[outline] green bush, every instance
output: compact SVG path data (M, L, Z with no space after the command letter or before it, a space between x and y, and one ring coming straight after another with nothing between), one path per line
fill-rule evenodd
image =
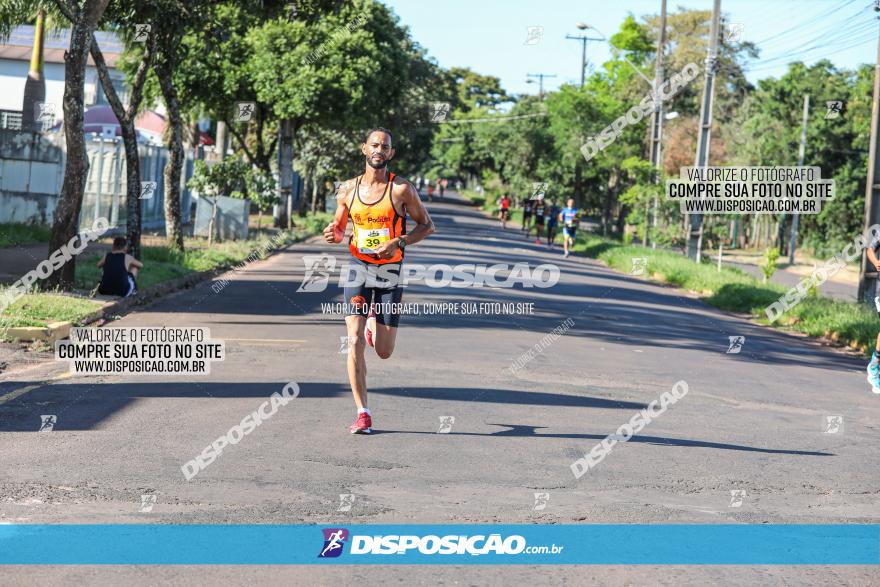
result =
M782 296L788 289L774 284L766 284L737 269L724 267L719 273L713 264L698 264L674 252L627 245L591 234L579 235L573 250L588 257L600 259L611 267L627 273L631 271L633 257L647 257L647 273L665 283L705 294L706 302L720 309L750 314L762 323L768 323L765 308ZM872 308L862 304L841 301L815 296L808 296L771 325L778 328L790 328L811 336L824 336L846 345L867 351L873 347L880 325Z
M777 269L777 262L780 255L779 250L775 247L770 247L765 251L764 263L760 265L764 277L763 282L766 284L776 271Z

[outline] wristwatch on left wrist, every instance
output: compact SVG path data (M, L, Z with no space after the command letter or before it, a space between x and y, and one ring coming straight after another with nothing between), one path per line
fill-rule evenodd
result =
M404 250L406 246L406 242L404 241L402 237L398 237L397 240L398 247L402 250Z

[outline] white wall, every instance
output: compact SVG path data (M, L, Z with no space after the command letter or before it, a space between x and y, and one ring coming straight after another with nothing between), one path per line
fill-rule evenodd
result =
M30 62L0 59L0 109L21 111L22 107L22 100ZM46 92L46 102L54 103L56 120L61 120L63 116L64 64L54 63L44 63L44 73ZM94 104L100 87L96 68L89 66L86 72L85 94L87 107ZM115 70L111 69L111 76L115 76Z

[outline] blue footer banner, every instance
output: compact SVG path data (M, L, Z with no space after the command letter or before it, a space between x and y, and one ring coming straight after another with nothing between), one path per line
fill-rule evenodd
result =
M727 565L880 564L880 525L726 525L653 524L591 525L210 525L63 525L1 524L0 529L0 564L457 564L598 564Z

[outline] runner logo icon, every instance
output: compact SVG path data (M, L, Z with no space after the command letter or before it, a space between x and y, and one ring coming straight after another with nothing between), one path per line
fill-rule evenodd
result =
M740 353L745 341L745 336L729 336L729 347L726 354L736 354Z
M298 292L321 292L326 289L330 279L330 274L336 269L336 258L327 254L318 256L306 255L303 258L306 270L303 280L297 291Z
M319 554L318 558L332 558L339 557L343 551L343 547L349 536L349 531L345 529L335 528L326 528L322 530L324 537L324 541L322 550Z

